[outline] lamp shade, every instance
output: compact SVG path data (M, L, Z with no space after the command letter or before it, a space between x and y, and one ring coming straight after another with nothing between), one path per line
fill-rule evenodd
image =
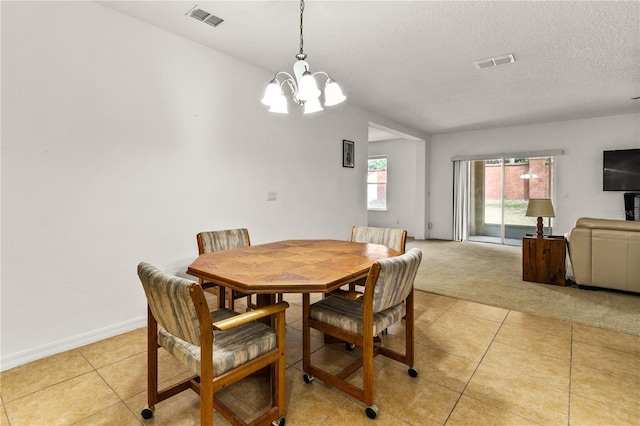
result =
M340 87L333 79L329 79L326 83L325 88L325 106L332 106L343 102L346 98L342 92Z
M287 102L286 98L283 93L280 93L280 95L274 99L274 101L269 110L271 112L287 114L288 112L287 106Z
M530 199L527 207L526 216L531 217L555 217L555 215L551 199Z
M307 114L315 112L322 111L323 109L320 103L319 98L313 98L306 101L305 100L304 107L304 114Z
M298 92L297 96L300 101L306 101L320 97L320 91L317 86L316 80L308 70L302 76L299 82Z
M265 91L264 97L262 98L261 102L268 106L273 106L278 102L279 98L284 96L281 88L277 81L278 80L273 79L268 85Z

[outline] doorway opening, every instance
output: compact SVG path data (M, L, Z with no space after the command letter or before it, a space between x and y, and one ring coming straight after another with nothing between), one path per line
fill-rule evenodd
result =
M367 197L367 226L386 228L404 228L410 236L418 239L428 238L427 224L429 215L428 190L430 184L427 163L427 144L425 140L369 121L369 135L367 147L368 164L366 185Z

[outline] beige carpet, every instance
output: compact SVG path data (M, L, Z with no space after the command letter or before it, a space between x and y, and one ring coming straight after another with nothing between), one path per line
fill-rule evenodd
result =
M636 335L640 335L640 295L627 294L603 290L594 290L548 285L522 281L522 248L518 247L486 243L445 241L441 240L411 240L407 240L407 248L418 247L423 251L423 258L415 283L415 289L517 311L541 315Z

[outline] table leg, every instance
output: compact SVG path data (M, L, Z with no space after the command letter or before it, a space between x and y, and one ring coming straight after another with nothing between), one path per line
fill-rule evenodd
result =
M276 294L256 294L256 304L257 308L267 306L275 303L276 299ZM275 323L271 322L276 320L271 317L268 317L258 320L272 327L275 327Z
M275 303L276 299L276 295L274 294L258 294L256 295L257 299L256 302L258 308L270 305Z
M307 372L307 369L310 364L310 329L308 325L309 318L310 300L310 293L302 293L303 307L303 371Z
M225 308L226 306L226 290L224 286L218 285L218 308Z

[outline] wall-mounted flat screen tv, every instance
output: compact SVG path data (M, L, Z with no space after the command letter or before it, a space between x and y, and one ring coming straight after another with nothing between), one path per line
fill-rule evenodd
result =
M640 191L640 149L627 149L625 150L612 150L603 152L603 191Z

